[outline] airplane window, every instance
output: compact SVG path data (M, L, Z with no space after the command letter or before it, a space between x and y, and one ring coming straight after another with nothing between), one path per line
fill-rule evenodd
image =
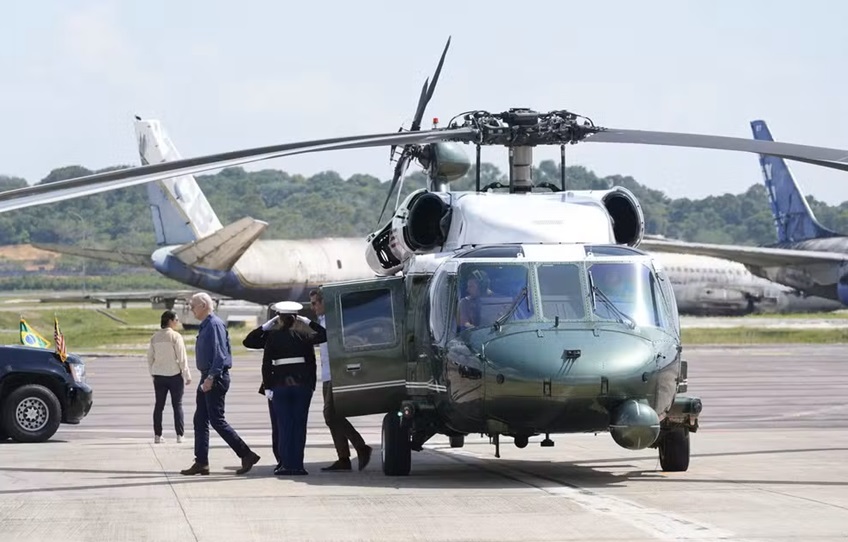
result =
M387 289L372 290L343 294L340 299L343 343L345 348L357 349L394 344L397 338L394 316L391 291Z
M342 264L341 260L337 260L337 265L338 269L341 269L342 268Z
M510 321L527 319L533 316L532 294L528 278L528 268L522 265L475 264L463 264L459 271L457 315L457 326L459 330L490 326L511 308L516 301L521 298L510 317Z
M575 264L540 264L537 269L542 306L542 313L544 318L553 320L557 316L561 319L572 320L585 318L585 311L583 290L580 279L580 269Z
M640 326L654 326L658 328L661 324L654 289L654 278L649 268L640 263L594 263L588 270L593 285L599 290L594 293L594 314L603 319L631 321Z

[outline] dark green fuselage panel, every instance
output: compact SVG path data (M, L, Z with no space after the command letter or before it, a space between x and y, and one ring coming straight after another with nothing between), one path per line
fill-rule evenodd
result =
M586 321L575 322L517 321L448 334L439 342L432 333L429 292L430 275L410 275L331 284L323 287L327 317L328 339L336 411L345 416L380 414L399 409L406 400L434 413L440 432L522 434L607 431L614 408L629 399L647 404L661 416L672 406L680 372L680 342L674 335L658 328L629 328L616 322Z

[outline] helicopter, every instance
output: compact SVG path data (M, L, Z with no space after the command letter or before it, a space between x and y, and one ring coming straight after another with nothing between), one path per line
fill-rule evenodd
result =
M607 128L566 109L544 113L521 107L493 113L479 109L458 114L443 127L421 130L424 112L432 96L450 43L449 38L432 79L424 83L410 130L281 144L134 167L0 193L0 212L58 201L172 177L302 153L387 146L396 165L380 219L410 162L417 161L427 172L428 186L414 191L396 205L391 217L367 237L365 258L375 275L369 279L323 284L334 400L340 416L383 415L381 438L382 471L389 476L409 475L412 455L437 433L448 436L452 447L462 447L467 434L489 435L499 458L501 436L509 437L519 449L527 446L531 437L544 434L541 447L553 446L552 434L608 432L619 446L632 450L656 448L663 471L687 471L690 460L690 434L698 431L702 401L688 394L688 375L675 299L668 276L658 261L638 247L644 235L644 216L637 198L623 186L597 191L568 191L565 176L565 146L580 143L630 143L729 150L769 155L848 171L848 150L718 136ZM482 146L501 146L509 152L509 181L480 187L480 154ZM561 185L532 182L533 148L543 145L560 145ZM464 148L475 146L476 184L474 192L451 192L449 184L470 172L473 165Z

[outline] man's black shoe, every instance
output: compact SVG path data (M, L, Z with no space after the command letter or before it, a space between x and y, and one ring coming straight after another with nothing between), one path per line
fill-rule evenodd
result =
M240 475L249 472L256 463L260 460L260 456L253 452L252 452L247 456L242 459L242 466L240 469L236 470L236 474Z
M198 474L203 475L209 475L210 473L208 465L201 465L195 462L190 468L180 471L180 475L194 475Z
M369 446L365 445L367 446L362 450L357 452L358 468L361 472L367 466L371 458L372 453L373 449Z
M340 459L328 466L321 469L323 471L351 471L352 469L351 462L349 458L344 459Z

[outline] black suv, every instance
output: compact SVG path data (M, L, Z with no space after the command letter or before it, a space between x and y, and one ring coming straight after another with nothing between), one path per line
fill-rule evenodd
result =
M23 346L0 346L0 441L9 438L19 442L42 442L52 438L61 423L78 424L88 413L92 405L92 390L86 382L85 365L79 356L70 353L63 363L57 353L49 350Z

